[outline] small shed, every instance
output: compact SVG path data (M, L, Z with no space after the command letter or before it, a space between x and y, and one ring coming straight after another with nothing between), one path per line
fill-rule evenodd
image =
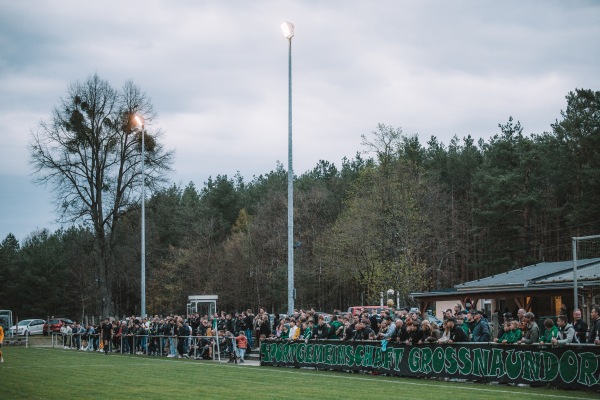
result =
M200 315L214 315L217 311L217 307L216 303L218 299L218 295L188 295L187 314L189 316L197 313Z

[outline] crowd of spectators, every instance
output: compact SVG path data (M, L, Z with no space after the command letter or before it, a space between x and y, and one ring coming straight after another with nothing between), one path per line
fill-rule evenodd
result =
M335 313L328 323L322 315L316 315L313 310L306 312L298 311L274 324L275 330L268 337L286 340L327 339L342 340L381 340L387 343L394 342L406 344L439 343L459 343L464 342L512 344L546 344L557 345L571 343L586 343L600 345L600 320L597 306L592 307L591 318L592 323L589 332L587 325L581 318L581 310L575 310L572 315L574 324L569 324L569 317L563 313L556 318L556 324L552 318L545 319L541 330L534 314L523 309L519 309L515 318L508 312L497 316L497 328L493 330L485 312L473 309L465 310L458 305L453 309L446 310L440 324L431 321L417 310L406 308L397 310L385 309L377 315L359 311L353 315Z
M75 349L83 351L115 352L122 353L185 358L212 359L216 348L237 362L244 362L245 353L253 346L253 338L255 327L258 334L270 324L263 322L264 308L259 314L256 318L249 310L239 314L229 314L223 313L210 316L196 314L186 317L174 315L163 318L156 316L152 318L128 317L121 320L107 319L98 324L88 324L85 328L77 322L62 325L60 329L64 349Z
M544 344L557 345L571 343L586 343L600 345L600 308L594 306L591 313L590 330L582 319L580 309L572 312L573 324L569 323L569 316L560 314L555 321L549 318L543 321L542 331L535 320L535 314L519 308L515 319L511 313L505 313L495 318L498 328L492 331L488 318L482 310L462 310L458 304L453 310L447 309L439 326L415 309L383 309L378 315L358 310L355 314L341 313L338 309L330 316L311 310L299 310L288 316L276 314L271 316L261 307L256 315L249 309L241 313L206 315L195 314L186 317L174 315L163 318L156 316L152 318L128 317L121 320L105 320L98 325L90 324L84 327L78 322L60 327L64 349L77 349L83 351L98 351L185 358L212 359L217 350L230 357L230 362L243 362L246 353L259 346L259 341L267 338L291 341L318 339L350 341L361 340L381 340L383 347L392 342L412 345L426 343L494 342L501 344Z

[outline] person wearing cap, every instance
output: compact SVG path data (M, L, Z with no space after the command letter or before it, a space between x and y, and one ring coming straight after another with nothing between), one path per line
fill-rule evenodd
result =
M446 319L446 323L447 329L449 334L448 339L445 343L454 343L466 342L470 341L460 326L457 325L457 320L453 317ZM437 343L444 343L441 338Z
M527 344L538 343L540 334L540 330L539 327L535 321L535 315L531 312L526 312L523 317L525 331L523 333L523 338L517 344Z
M490 342L490 331L488 322L483 317L481 312L473 310L469 311L472 316L473 322L471 326L472 338L472 342Z

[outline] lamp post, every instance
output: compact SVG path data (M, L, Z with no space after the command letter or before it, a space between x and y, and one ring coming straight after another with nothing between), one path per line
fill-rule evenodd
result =
M144 172L145 146L144 138L145 134L144 125L144 118L137 114L133 117L141 129L141 167L142 187L141 210L141 316L142 318L146 317L146 311L145 264L145 176Z
M282 22L281 27L284 37L289 41L288 70L288 315L293 315L295 295L294 286L294 263L293 224L293 175L292 152L292 38L294 35L294 25L289 22Z

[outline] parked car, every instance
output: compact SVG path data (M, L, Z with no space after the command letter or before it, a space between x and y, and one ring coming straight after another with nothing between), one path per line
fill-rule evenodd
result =
M8 310L0 310L0 327L1 325L3 329L8 335L10 327L13 325L12 320L12 311Z
M35 335L43 333L43 326L46 322L42 319L27 319L19 322L16 326L13 326L9 329L12 335L18 334L19 335Z
M60 318L52 318L48 320L46 324L44 324L43 329L43 335L47 335L52 332L56 333L60 333L60 329L63 323L70 325L74 323L71 319L59 317Z

